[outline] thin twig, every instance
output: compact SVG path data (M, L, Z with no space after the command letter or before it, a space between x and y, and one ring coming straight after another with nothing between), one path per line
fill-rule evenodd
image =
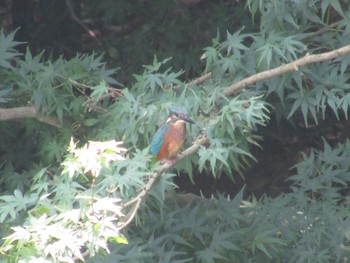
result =
M97 98L89 98L84 104L88 112L96 111L98 103L110 98L121 97L123 96L122 92L120 89L109 87L108 89L108 93L102 95Z
M102 95L97 98L89 98L84 102L84 106L85 106L88 112L94 111L97 109L97 105L98 103L110 98L121 97L123 96L122 92L120 89L112 87L108 87L108 93ZM73 85L91 90L93 90L93 86L92 86L82 83L77 82L77 81L70 78L67 78L61 75L57 75L60 77L72 83ZM81 92L84 96L88 97L85 93Z
M303 37L300 39L307 39L311 38L328 31L333 28L337 26L338 25L340 21L336 21L338 22L335 22L329 25L327 25L324 27L314 32L309 33L307 34Z
M185 85L186 88L188 88L194 85L202 84L203 83L211 78L211 72L209 72L204 75L197 78L186 84ZM174 91L178 90L181 86L182 85L175 85L173 88Z
M96 34L83 23L78 17L75 13L72 5L70 1L71 0L65 0L67 6L70 14L73 20L74 20L87 32L89 36L97 42L97 44L101 46L102 45L101 41L97 38Z

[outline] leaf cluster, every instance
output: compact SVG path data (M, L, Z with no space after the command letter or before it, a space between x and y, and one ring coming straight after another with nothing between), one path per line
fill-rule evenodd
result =
M1 50L4 54L0 59L0 76L1 80L0 93L0 103L2 108L7 109L26 107L33 108L37 113L37 121L23 119L19 121L3 122L0 128L3 139L0 144L1 152L0 162L3 167L4 173L2 177L3 187L11 191L15 189L8 184L13 184L13 173L22 172L28 169L35 163L40 163L47 165L62 161L65 152L70 139L75 134L80 140L86 137L82 129L91 117L86 111L84 103L90 99L89 93L92 98L98 98L107 89L100 90L105 87L100 83L109 83L109 85L120 85L112 76L117 70L106 68L106 63L102 61L102 57L95 54L87 55L80 55L68 60L61 57L54 61L45 61L42 53L34 55L28 49L23 55L13 48L21 44L13 40L15 32L7 35L1 33L0 44ZM49 116L61 129L55 129L49 126L50 123L40 122L42 116ZM27 184L25 176L15 181L19 186ZM21 119L21 115L16 118Z
M122 187L121 177L113 177L121 180L112 182L110 173L114 173L118 166L118 161L124 160L124 150L117 141L103 142L91 142L81 148L76 148L75 144L71 141L69 153L62 164L64 167L59 174L49 169L43 169L34 176L32 186L26 193L24 197L18 189L14 191L13 195L2 195L0 199L2 206L0 219L2 224L21 223L21 225L11 227L12 234L8 235L1 248L1 253L8 256L8 261L29 260L35 258L39 260L47 259L56 262L73 262L74 258L84 260L84 250L90 256L95 254L100 249L108 249L105 243L109 240L116 242L126 242L116 224L123 215L122 210L121 198L112 193L124 192L123 189L116 191L113 187ZM109 167L113 160L115 162L113 167ZM99 178L103 170L104 178ZM128 187L132 187L129 182Z

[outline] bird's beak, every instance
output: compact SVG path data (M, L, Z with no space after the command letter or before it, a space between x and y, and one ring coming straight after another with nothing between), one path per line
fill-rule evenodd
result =
M194 124L195 124L194 120L192 119L188 116L182 116L181 119L189 123Z

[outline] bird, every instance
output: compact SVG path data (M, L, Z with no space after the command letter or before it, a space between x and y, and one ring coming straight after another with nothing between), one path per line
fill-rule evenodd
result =
M168 119L158 130L152 139L149 151L151 155L155 155L157 161L162 161L171 162L177 155L180 151L183 144L185 140L186 134L186 122L191 124L195 123L189 116L187 111L183 108L179 107L175 107L170 110Z

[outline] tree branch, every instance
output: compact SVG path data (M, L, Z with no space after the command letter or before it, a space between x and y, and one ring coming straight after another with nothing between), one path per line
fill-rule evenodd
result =
M1 108L0 109L0 121L12 120L16 119L35 118L41 122L43 122L55 127L60 128L61 126L60 122L57 118L50 116L46 116L42 115L38 112L34 106L30 106L28 107L8 108L7 109Z
M123 221L118 227L119 230L121 230L127 226L131 222L135 216L143 200L149 191L160 175L174 166L186 157L193 154L198 151L199 147L209 142L205 134L203 136L199 138L194 142L192 146L187 149L177 156L177 158L171 163L166 163L163 165L151 175L146 185L143 187L141 191L136 197L124 204L124 208L132 206L129 212L125 217Z
M341 48L329 52L318 54L312 55L306 54L304 57L287 64L278 67L273 69L261 72L249 77L242 80L228 87L224 91L225 96L231 96L238 91L244 88L257 82L281 75L288 72L294 71L298 71L300 67L309 64L333 59L337 57L342 56L350 52L350 44Z
M276 68L259 73L238 82L225 89L224 92L227 97L242 89L259 81L265 80L292 71L297 71L301 66L309 64L328 60L350 53L350 45L328 52L315 55L310 55L308 54L302 58ZM125 208L132 205L131 209L119 226L119 230L124 228L133 220L143 200L160 175L174 166L183 159L197 152L200 146L207 144L209 142L206 135L201 135L193 144L193 145L178 155L174 162L165 164L159 167L159 169L153 173L147 183L136 197L124 204ZM210 77L209 73L203 76L205 80ZM199 78L193 82L198 80L200 81L203 79Z
M202 84L203 83L211 78L211 72L210 72L208 73L207 73L193 80L185 85L185 88L188 88L194 85ZM180 85L176 85L171 88L175 91L176 91L182 86Z

